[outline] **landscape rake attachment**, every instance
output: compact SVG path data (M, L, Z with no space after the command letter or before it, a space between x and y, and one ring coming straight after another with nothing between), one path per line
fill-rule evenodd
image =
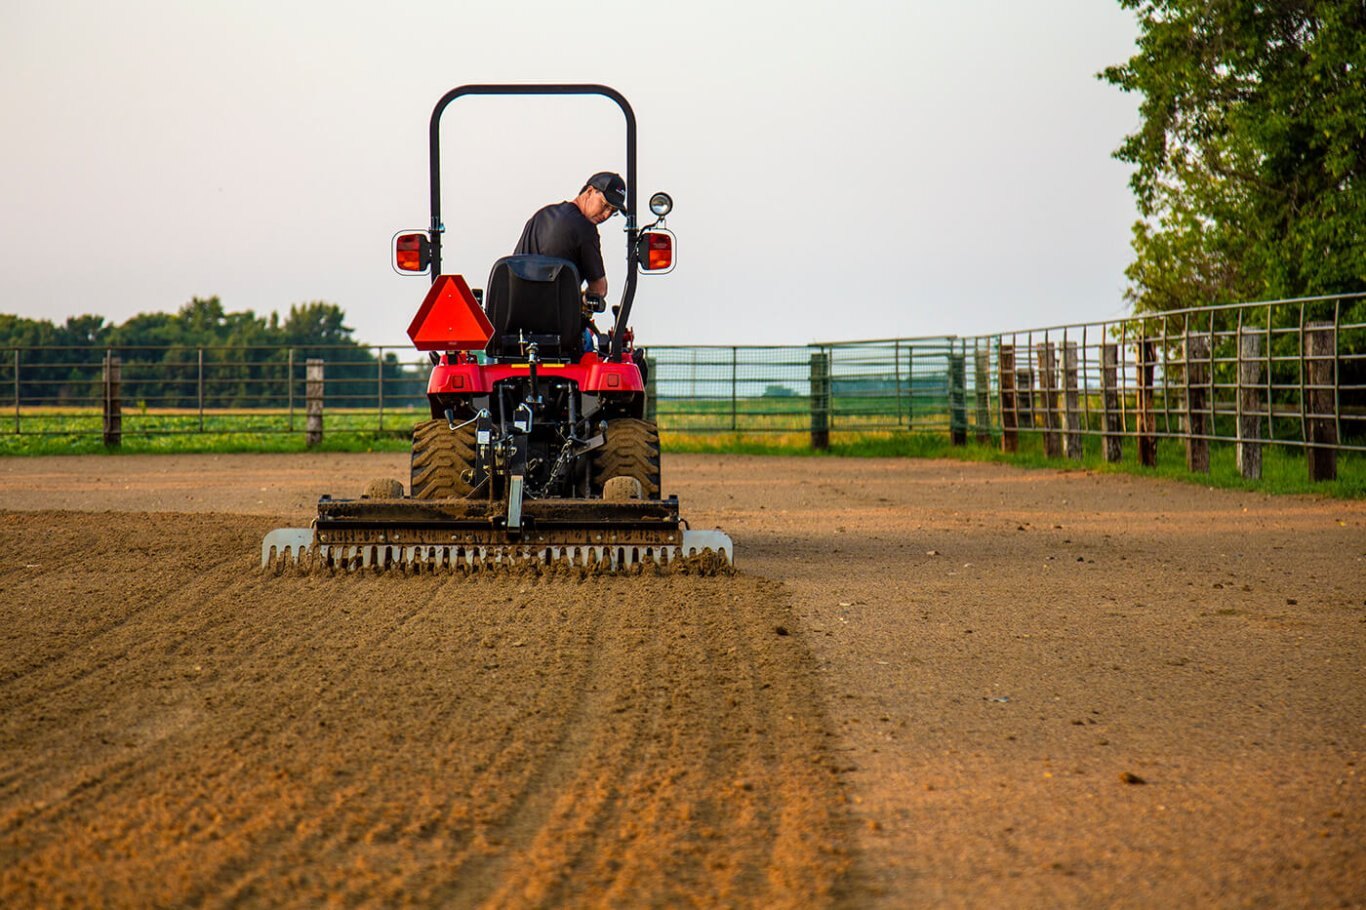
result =
M269 532L262 544L262 567L281 573L291 571L335 573L400 571L409 574L476 574L507 573L544 575L669 574L715 575L732 573L732 541L723 531L690 530L679 516L677 497L654 501L542 500L524 502L521 529L509 531L502 505L482 500L415 501L402 499L333 500L326 497L319 502L319 515L311 528L282 528Z

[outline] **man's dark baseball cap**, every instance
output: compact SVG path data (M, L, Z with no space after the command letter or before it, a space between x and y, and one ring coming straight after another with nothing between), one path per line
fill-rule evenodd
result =
M598 172L588 179L586 185L600 190L610 204L625 214L627 211L626 183L621 176L612 172Z

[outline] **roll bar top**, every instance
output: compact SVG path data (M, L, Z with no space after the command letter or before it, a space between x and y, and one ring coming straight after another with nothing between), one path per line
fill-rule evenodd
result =
M636 219L636 119L630 104L619 92L607 86L594 84L471 84L457 87L444 94L433 109L429 127L429 164L431 207L431 218L429 230L432 282L441 275L441 235L442 231L440 179L440 118L449 104L460 97L470 95L601 95L614 101L623 113L626 123L626 189L627 193L626 234L627 271L612 338L609 359L620 360L624 333L630 313L637 282L637 247L638 231Z

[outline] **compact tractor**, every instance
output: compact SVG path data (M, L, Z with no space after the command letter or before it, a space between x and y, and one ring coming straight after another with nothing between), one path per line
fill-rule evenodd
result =
M616 573L652 567L707 572L730 569L733 545L723 532L691 530L680 516L677 497L662 495L658 430L646 410L645 361L628 326L639 273L665 273L674 267L674 238L664 224L673 200L658 192L648 202L655 222L636 227L636 122L626 98L601 85L466 85L445 93L430 116L430 229L395 235L394 267L407 274L430 274L432 283L407 332L417 349L427 351L433 365L427 392L432 417L413 428L409 488L398 481L373 483L359 500L321 498L312 527L275 529L263 541L262 565L281 568L292 563L335 569L475 570L518 565L543 570L575 566ZM439 138L440 117L452 100L471 95L571 95L602 95L618 104L626 120L626 275L610 331L598 334L591 317L606 310L605 301L581 295L578 269L568 260L534 255L505 256L494 263L485 289L472 289L461 275L443 273Z

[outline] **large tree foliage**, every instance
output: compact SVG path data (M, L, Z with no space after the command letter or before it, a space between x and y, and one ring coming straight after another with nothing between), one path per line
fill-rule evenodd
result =
M1137 166L1131 182L1142 218L1134 226L1135 259L1126 272L1130 280L1129 297L1139 311L1157 311L1212 303L1366 291L1366 0L1118 0L1139 17L1138 52L1123 65L1107 68L1100 76L1124 91L1142 94L1141 125L1119 148L1115 157Z

